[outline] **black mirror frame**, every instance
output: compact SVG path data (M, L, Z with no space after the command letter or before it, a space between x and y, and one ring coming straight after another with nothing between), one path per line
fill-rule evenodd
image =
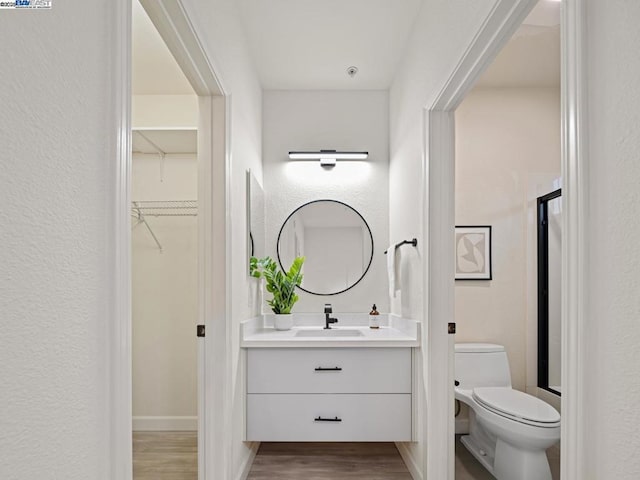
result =
M316 203L323 202L330 202L342 205L350 209L358 215L364 223L370 236L372 249L370 258L366 268L359 279L349 287L337 292L329 293L319 293L308 290L300 286L296 287L309 294L321 296L329 296L341 294L355 287L366 275L372 263L374 254L374 239L370 228L367 222L361 214L356 209L345 203L337 200L327 199L320 199L308 202L295 209L284 221L279 232L276 245L278 262L283 271L285 271L285 267L283 266L280 254L280 239L285 226L290 218L297 212L306 206Z

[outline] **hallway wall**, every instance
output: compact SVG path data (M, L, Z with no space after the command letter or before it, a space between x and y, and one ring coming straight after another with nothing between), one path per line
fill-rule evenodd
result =
M585 207L588 213L588 248L584 267L588 291L588 306L581 316L581 324L587 343L582 353L585 410L583 416L580 450L584 464L583 478L590 480L605 478L640 479L640 410L637 405L640 401L640 324L640 277L637 272L640 267L640 251L637 246L640 235L640 217L637 212L640 204L640 128L640 90L636 87L640 74L640 31L636 22L640 17L640 3L633 0L587 0L587 72L589 81L586 99L589 118L585 133L588 143L587 171L590 185Z
M424 107L429 104L442 87L493 6L495 0L485 0L461 3L444 0L424 0L398 71L390 90L390 106L389 235L391 239L418 237L418 248L409 250L402 258L403 281L406 286L391 304L391 312L410 318L424 320L423 303L424 286L422 281L427 253L424 248L426 239L422 236L424 221L423 200L424 162ZM425 443L427 427L424 417L417 420L417 442L401 445L401 451L415 478L422 478L426 473ZM423 337L423 345L416 358L417 378L423 378L423 353L426 343ZM424 384L419 384L418 391L419 412L426 412Z
M244 363L244 353L239 346L239 323L259 313L258 297L254 282L249 278L247 266L246 171L250 168L259 183L263 183L262 164L262 89L248 50L243 27L240 21L237 2L233 0L182 0L183 5L197 33L207 56L214 67L227 95L227 110L230 121L227 149L230 160L228 203L228 226L230 230L231 252L229 267L231 282L227 287L231 291L228 327L231 389L229 393L230 411L225 413L229 420L225 436L228 442L222 458L229 458L230 465L215 465L219 472L226 468L229 475L234 479L243 472L256 450L258 445L244 442L244 404L243 399L245 386Z
M110 324L113 320L112 297L115 252L113 246L115 184L113 160L116 142L111 100L112 38L115 3L106 0L53 2L53 9L38 11L2 10L0 16L0 65L0 144L0 163L2 170L0 177L0 308L3 329L0 338L0 427L0 478L15 480L58 478L67 480L110 479L108 358L107 349Z

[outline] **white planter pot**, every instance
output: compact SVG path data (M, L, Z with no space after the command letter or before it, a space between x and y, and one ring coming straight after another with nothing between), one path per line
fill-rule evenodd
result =
M288 330L293 327L294 321L293 314L274 314L274 326L276 330Z

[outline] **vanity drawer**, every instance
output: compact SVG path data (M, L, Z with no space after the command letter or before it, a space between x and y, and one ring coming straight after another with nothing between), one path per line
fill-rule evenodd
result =
M343 394L333 395L311 394L249 394L247 398L247 441L411 441L411 394L369 394L361 395Z
M411 393L411 348L276 348L260 349L248 348L247 393Z

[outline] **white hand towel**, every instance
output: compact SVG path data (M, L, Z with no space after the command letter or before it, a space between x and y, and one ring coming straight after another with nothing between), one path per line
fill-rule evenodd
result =
M387 248L387 270L389 282L389 295L392 299L396 297L396 292L400 290L400 270L399 272L400 262L398 257L397 257L399 249L395 249L395 244L393 244Z

